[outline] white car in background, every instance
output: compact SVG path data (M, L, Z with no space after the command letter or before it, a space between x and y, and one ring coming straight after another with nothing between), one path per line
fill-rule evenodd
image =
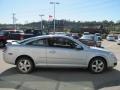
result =
M48 67L73 67L78 67L87 68L93 73L100 73L104 71L108 68L109 68L113 67L117 65L117 60L114 54L104 49L95 47L90 47L83 44L79 41L75 39L72 38L72 37L56 35L46 35L42 36L39 36L23 40L23 41L12 44L9 43L4 50L3 57L5 61L7 63L16 65L18 70L23 73L27 73L31 72L34 68L35 67L39 66Z
M120 45L120 35L118 35L117 44Z
M115 41L115 36L111 35L108 35L106 39L109 41Z

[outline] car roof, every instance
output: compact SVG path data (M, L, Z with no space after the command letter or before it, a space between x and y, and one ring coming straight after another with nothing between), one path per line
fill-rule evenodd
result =
M47 35L37 36L33 38L41 38L54 37L61 37L70 38L68 36L62 35L58 35L54 34L56 35Z
M71 37L63 35L41 35L43 36L38 36L25 39L21 41L18 42L21 43L25 43L23 42L34 40L47 38L57 37L61 37L66 38L72 40L76 42L76 40Z
M25 39L20 42L27 40L38 39L47 38L49 38L52 37L50 38L55 37L60 37L72 39L74 38L68 36L62 35L58 35L54 34L56 35L47 35L37 36Z

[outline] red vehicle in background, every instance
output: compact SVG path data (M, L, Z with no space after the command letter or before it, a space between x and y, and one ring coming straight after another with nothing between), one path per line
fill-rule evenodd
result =
M21 40L25 37L23 37L24 33L23 30L5 30L3 31L5 36L6 36L8 40Z
M4 47L8 40L8 43L10 41L11 42L12 41L21 40L32 37L37 36L43 35L43 32L40 30L33 30L33 32L31 33L26 33L25 31L25 34L23 30L1 30L0 33L0 47Z
M4 47L7 42L7 37L3 34L5 33L0 31L0 48Z
M21 30L1 30L0 33L0 46L1 48L4 47L7 42L7 40L22 40L23 38L24 32Z

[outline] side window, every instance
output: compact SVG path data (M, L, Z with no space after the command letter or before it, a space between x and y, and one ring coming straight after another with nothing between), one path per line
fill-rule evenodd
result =
M77 44L73 41L65 38L59 37L55 37L57 38L49 38L48 41L48 45L52 47L56 47L65 48L75 48Z
M26 45L37 46L46 46L46 39L40 39L38 40L32 41L26 44Z

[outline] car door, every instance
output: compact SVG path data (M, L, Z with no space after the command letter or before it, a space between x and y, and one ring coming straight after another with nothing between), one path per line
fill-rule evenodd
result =
M40 65L45 64L46 64L46 38L42 38L44 39L39 39L31 41L27 43L26 44L28 49L27 49L31 57L32 56L34 59L36 64L42 64Z
M84 51L85 50L79 50L75 49L75 48L77 44L77 43L67 38L59 37L53 37L48 39L47 55L47 64L50 65L59 65L63 66L66 65L64 66L69 65L67 66L71 65L73 66L80 65L81 65L86 61L84 60L86 55Z

